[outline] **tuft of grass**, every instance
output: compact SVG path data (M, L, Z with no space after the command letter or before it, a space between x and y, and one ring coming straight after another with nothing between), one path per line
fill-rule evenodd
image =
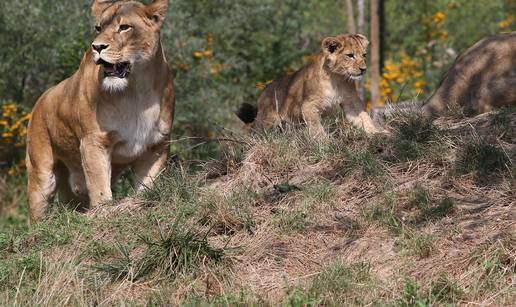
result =
M351 165L351 168L358 171L362 178L367 179L372 179L384 176L385 175L385 171L381 163L380 164L373 154L368 151L352 151L348 153Z
M259 196L254 192L248 189L240 189L234 191L227 196L217 191L211 190L203 191L201 197L197 214L201 216L199 224L208 226L216 233L232 234L240 230L245 230L250 233L254 231L256 224L252 213L250 207L258 200Z
M456 206L454 201L450 198L444 198L438 205L433 207L425 206L421 211L419 215L416 219L416 222L425 222L438 220L447 216L455 211Z
M398 300L396 305L402 307L414 307L437 306L443 306L454 305L458 303L463 294L462 290L456 282L452 280L445 274L441 274L438 279L432 282L427 289L423 289L416 281L409 279L405 281L404 289L402 295Z
M364 262L360 262L355 264L349 265L342 263L338 263L324 269L312 282L308 289L304 291L299 288L294 289L289 295L285 306L338 306L361 305L367 303L367 295L374 286L370 274L370 265Z
M292 211L280 210L278 214L278 222L277 222L279 226L283 231L291 233L292 232L300 232L304 231L308 228L309 224L307 217L308 217L307 208L303 209L300 209Z
M150 202L159 203L169 202L172 203L179 203L179 204L191 202L193 201L198 190L198 183L190 178L189 178L187 170L170 165L160 176L153 185L153 186L145 190L142 195L144 199Z
M445 304L454 304L458 302L464 294L463 290L458 283L449 277L445 272L439 275L438 279L432 282L430 286L430 294L433 299L434 303Z
M137 261L130 256L130 249L128 246L124 246L120 244L117 244L116 247L117 254L115 258L112 262L108 263L103 263L92 266L96 270L105 273L110 277L112 281L115 281L127 278L128 280L133 281L140 277L138 273L139 268L138 267Z
M435 237L429 234L419 233L415 231L405 230L402 235L399 239L395 241L395 246L401 250L408 255L415 256L419 257L421 259L430 257L432 252L434 249Z
M400 161L402 162L416 160L425 157L430 156L437 151L438 144L437 140L439 135L439 129L435 126L431 120L426 118L418 113L412 112L410 113L405 112L398 114L391 119L390 126L394 129L393 146L393 151L392 156L388 157L389 160ZM440 150L439 154L442 155L442 148L439 148Z
M503 150L498 146L491 144L483 137L475 137L467 141L466 141L458 155L456 169L461 173L475 173L479 178L507 170L509 161Z
M396 305L400 307L423 307L428 306L429 303L426 297L421 296L420 291L420 286L414 281L409 279L405 281L404 289L401 297L398 301Z
M216 248L210 245L207 239L207 233L203 235L192 228L187 228L182 220L178 219L172 224L168 230L163 229L158 225L158 236L154 237L150 235L141 235L140 239L144 247L144 253L140 256L132 256L130 250L125 247L119 247L119 258L109 263L96 265L96 269L107 274L112 280L127 279L133 281L146 277L153 273L161 277L165 277L173 280L179 275L186 275L194 272L201 266L207 263L219 263L222 259L225 253L223 249Z
M331 183L326 181L324 181L311 185L307 187L301 192L304 197L304 201L305 205L310 206L316 206L316 205L333 201L336 195L334 187Z
M499 110L492 118L490 122L497 134L499 136L503 139L510 141L516 137L516 128L514 124L514 120L516 112L516 107L506 107Z
M476 281L472 283L473 292L480 294L487 293L506 283L516 274L516 237L511 233L507 233L495 239L490 240L473 252L471 256L470 266L476 271L475 276Z
M417 185L408 193L409 198L408 207L409 208L419 208L419 209L428 207L431 201L431 195L429 191L425 188L421 186Z
M400 114L391 121L391 125L394 129L396 138L399 140L409 141L422 144L427 143L434 139L439 130L434 124L432 120L426 118L420 114L415 112L406 113Z
M262 298L256 295L251 293L248 289L243 289L239 291L234 293L230 293L210 299L196 295L192 295L185 300L181 305L183 307L205 307L222 306L249 307L271 306L271 304ZM164 302L156 301L154 295L151 300L149 305L154 306L168 306L173 304L168 303L165 298Z
M362 216L366 221L378 223L380 225L385 227L393 233L398 235L402 233L405 227L403 222L399 216L395 213L396 209L391 205L387 205L384 204L380 205L376 205L362 211Z

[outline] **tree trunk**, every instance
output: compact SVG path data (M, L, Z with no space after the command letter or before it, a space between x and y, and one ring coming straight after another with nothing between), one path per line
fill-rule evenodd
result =
M380 35L380 18L379 14L380 12L379 7L380 9L379 2L382 0L371 0L371 56L371 99L373 108L376 108L380 106L380 75L381 71L380 66L380 50L381 46Z
M356 34L356 29L355 22L353 5L352 0L346 0L347 26L348 33L355 34Z
M358 0L358 33L361 34L365 34L365 0ZM364 82L363 80L357 82L357 88L359 96L362 101L364 101L365 97Z

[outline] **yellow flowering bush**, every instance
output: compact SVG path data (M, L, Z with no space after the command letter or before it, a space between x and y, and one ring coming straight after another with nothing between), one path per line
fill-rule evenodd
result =
M516 24L516 19L515 15L509 14L506 19L502 20L498 25L500 28L501 29L507 29L509 30L512 25Z
M26 143L27 126L30 119L30 115L20 107L14 103L5 103L0 105L0 169L7 170L7 175L15 175L17 171L25 167L24 160L24 155Z
M429 33L429 40L434 40L438 39L443 40L447 40L449 35L447 31L445 29L445 23L447 19L447 15L443 12L439 11L430 17L431 22L425 21L429 26L431 30Z

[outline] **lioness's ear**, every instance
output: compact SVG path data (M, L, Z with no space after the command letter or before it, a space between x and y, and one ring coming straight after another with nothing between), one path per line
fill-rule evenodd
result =
M97 18L110 6L114 3L118 1L116 0L96 0L93 2L92 9L92 15Z
M355 37L358 38L361 43L363 47L363 48L367 48L370 43L366 36L365 36L361 34L356 34Z
M328 52L332 54L333 53L337 50L342 47L342 44L334 37L329 37L324 39L322 45L323 51Z
M146 7L146 10L148 17L152 19L152 21L156 23L158 27L161 27L166 17L168 8L168 0L154 0L153 2Z

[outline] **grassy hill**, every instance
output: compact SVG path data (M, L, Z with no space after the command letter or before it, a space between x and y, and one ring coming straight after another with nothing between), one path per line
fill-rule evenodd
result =
M144 305L229 306L268 305L303 306L326 305L341 306L358 305L397 306L492 305L516 305L516 236L515 217L516 195L516 118L514 108L505 110L468 119L457 114L431 123L412 113L395 112L386 122L390 133L369 137L340 122L330 123L332 135L329 140L313 141L302 130L292 129L255 136L231 134L220 140L225 158L194 165L187 163L173 163L152 189L82 214L56 204L46 222L31 227L7 224L0 226L0 305Z

